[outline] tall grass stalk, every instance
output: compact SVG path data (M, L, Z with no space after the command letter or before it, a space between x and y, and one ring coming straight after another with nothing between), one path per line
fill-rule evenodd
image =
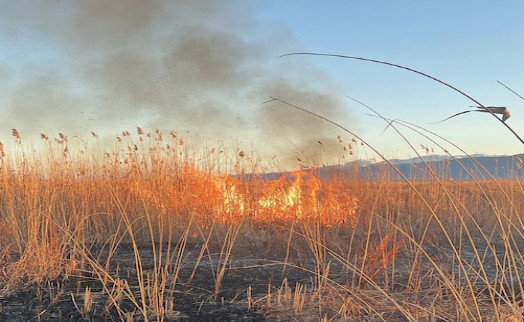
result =
M83 153L65 144L44 139L42 153L29 153L17 137L14 146L6 145L1 159L0 224L0 280L3 296L37 285L40 293L46 292L56 305L67 298L85 320L103 317L122 320L169 321L175 319L185 296L202 287L202 275L209 285L200 312L209 304L237 302L246 304L246 311L282 319L311 317L315 320L496 321L522 316L518 303L522 288L524 225L522 218L524 189L520 178L501 180L489 174L480 163L473 163L485 173L485 178L459 182L443 179L431 164L422 162L417 166L428 175L423 181L411 178L355 133L337 124L350 138L352 147L362 144L366 151L383 160L387 167L370 180L360 168L326 174L316 170L297 171L273 180L249 174L261 168L259 161L250 161L237 147L222 153L207 146L203 151L193 151L176 132L165 137L160 130L149 134L142 130L135 135L123 133L112 151L104 155L95 139L81 146ZM382 118L404 140L405 144L423 158L402 131L410 131L442 150L453 144L436 134L402 121ZM245 280L249 270L262 280L268 269L267 286L256 283L238 286L237 299L228 294L228 282ZM76 290L55 287L58 280L61 285L76 284ZM291 105L275 97L274 102Z

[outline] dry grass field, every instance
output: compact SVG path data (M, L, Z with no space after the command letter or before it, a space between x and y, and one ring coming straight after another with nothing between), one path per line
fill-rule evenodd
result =
M260 171L260 165L246 152L216 148L194 151L174 132L164 136L161 132L146 133L140 128L137 133L123 132L111 153L98 153L96 134L84 145L71 145L73 139L61 134L55 141L43 133L40 152L25 146L18 132L13 132L17 143L2 149L0 164L0 320L9 321L521 321L524 268L524 191L521 180L442 181L435 177L422 181L365 180L357 175L334 174L328 179L320 179L313 168L292 172L272 181L246 175Z

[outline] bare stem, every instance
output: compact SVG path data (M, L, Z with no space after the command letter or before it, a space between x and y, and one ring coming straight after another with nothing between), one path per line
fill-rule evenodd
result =
M524 146L524 141L509 125L504 122L491 111L478 101L474 98L461 90L452 85L441 80L435 77L420 71L411 68L396 64L378 60L366 58L352 56L333 54L324 53L302 52L298 52L294 53L290 53L282 55L279 57L293 56L298 55L319 56L323 56L341 58L358 60L382 64L406 70L423 76L431 79L454 90L472 101L487 112L491 114L509 130Z

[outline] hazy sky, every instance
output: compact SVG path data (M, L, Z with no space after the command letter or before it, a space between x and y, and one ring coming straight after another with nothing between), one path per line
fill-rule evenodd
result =
M485 105L507 105L513 113L507 123L524 136L524 102L495 81L499 80L524 95L524 43L524 2L518 1L231 1L178 0L172 1L16 1L0 0L0 141L12 143L10 128L17 128L26 140L38 143L40 131L55 137L58 131L88 139L90 130L112 139L125 129L134 132L138 125L149 131L159 128L163 130L191 131L190 138L196 144L231 144L241 149L256 150L264 159L276 154L286 165L293 164L296 155L312 159L325 152L324 162L338 161L341 149L337 136L349 143L351 136L320 120L277 103L262 104L272 95L309 109L340 123L368 141L391 158L415 156L391 129L383 134L384 122L366 115L369 111L345 97L350 96L364 102L388 117L413 122L446 137L470 153L513 154L523 152L523 145L488 113L469 113L439 124L428 124L467 109L472 102L440 84L403 70L364 62L324 57L277 57L288 52L307 51L367 57L412 67L448 82L469 94ZM427 145L442 153L426 139L404 132L415 146Z

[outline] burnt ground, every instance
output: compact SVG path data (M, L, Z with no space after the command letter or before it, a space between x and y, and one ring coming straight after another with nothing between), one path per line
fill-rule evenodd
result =
M274 261L246 259L230 259L219 292L215 294L214 284L217 266L220 262L219 257L207 256L202 258L190 283L188 282L196 266L196 254L190 252L185 258L180 271L178 280L174 289L167 288L166 296L173 299L174 306L171 311L165 314L165 321L274 321L305 320L292 313L286 313L281 317L265 313L255 305L248 309L247 293L250 286L253 299L264 297L268 292L268 286L272 284L272 289L281 286L283 265ZM92 273L81 276L70 276L59 281L51 281L37 285L25 285L14 291L0 295L0 321L121 321L126 313L133 317L130 321L141 321L145 319L129 299L123 298L119 304L123 312L118 312L108 299L107 290L104 292L102 285ZM125 281L136 297L140 298L133 249L129 246L121 245L111 261L114 268L111 275L116 276ZM285 276L291 286L297 283L312 284L312 274L300 269L286 266ZM140 253L145 273L153 270L153 256L150 248L142 248ZM86 287L89 287L92 295L92 308L82 315ZM157 321L152 314L149 321ZM115 283L109 283L110 288Z
M167 283L165 298L169 298L174 307L163 315L166 322L177 321L318 321L318 308L313 304L295 311L291 302L275 303L277 291L282 285L284 276L291 289L298 283L311 290L315 284L314 265L313 258L294 259L298 268L288 264L283 275L283 259L254 259L253 255L241 258L233 257L228 262L219 292L215 292L214 282L221 258L217 255L205 256L196 264L200 247L195 245L192 251L185 252L176 283L171 279ZM136 307L128 298L116 296L120 313L108 298L108 293L112 290L104 290L99 278L90 273L79 276L71 276L37 285L24 285L8 293L0 291L0 321L18 322L27 321L143 321L144 317ZM128 245L120 245L111 262L111 276L120 278L119 282L123 285L139 300L140 294L137 279L135 260L133 249ZM398 293L406 297L406 304L421 294L411 294L414 298L408 299L409 295L404 283L409 273L409 254L405 258L401 252L395 266L398 284L393 287ZM448 249L427 248L428 253L438 254L444 270L456 270L457 262L452 260L454 254ZM331 261L329 278L340 285L348 285L350 280L339 261ZM153 270L153 255L151 249L143 247L139 250L145 275ZM486 271L490 279L496 279L497 273L493 255L481 253ZM471 250L463 249L461 253L462 261L475 272L475 256ZM86 287L91 291L92 305L90 309L82 313ZM402 321L406 319L392 313L387 320L394 321ZM273 302L268 306L267 293L271 290ZM254 304L249 307L248 290L250 290ZM425 268L423 263L420 271L432 271L431 265ZM149 321L157 321L156 317L148 312ZM479 289L485 288L485 284L479 280ZM504 253L497 253L500 261L504 258ZM366 321L378 320L369 315ZM430 289L432 285L425 285L421 289ZM453 321L452 314L451 317L441 321ZM110 287L114 287L115 283L106 283ZM105 262L105 258L100 258L101 263Z

